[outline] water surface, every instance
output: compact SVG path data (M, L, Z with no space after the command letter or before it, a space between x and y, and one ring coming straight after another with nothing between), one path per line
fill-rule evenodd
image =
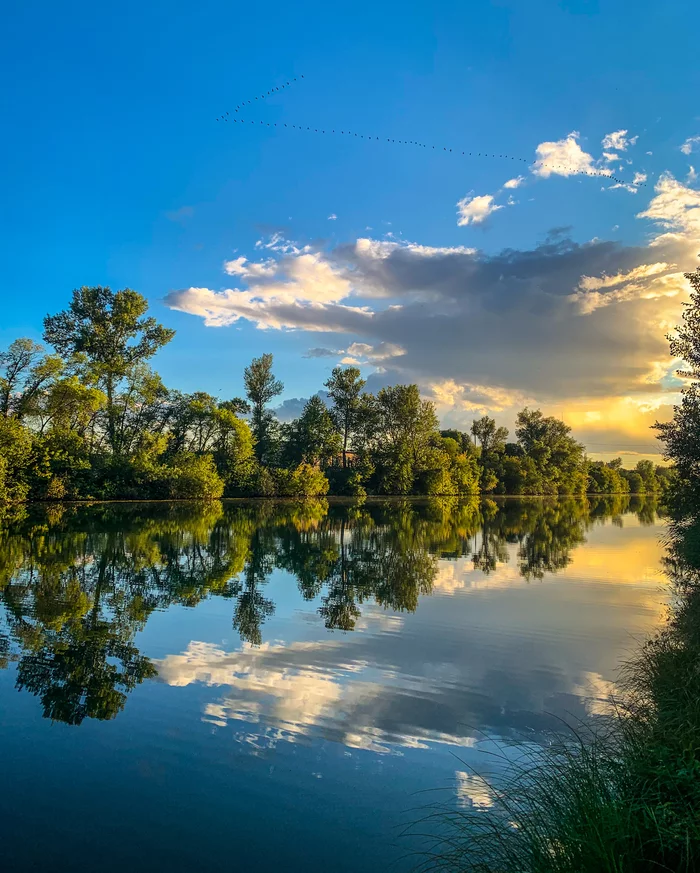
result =
M539 742L562 722L602 712L613 689L620 661L663 619L666 602L662 565L664 522L652 501L602 497L594 501L505 500L462 504L443 502L294 503L120 504L32 508L0 529L0 822L4 869L15 871L153 871L157 870L362 871L412 869L399 830L433 794L446 803L488 805L488 793L470 769L489 774L491 743Z

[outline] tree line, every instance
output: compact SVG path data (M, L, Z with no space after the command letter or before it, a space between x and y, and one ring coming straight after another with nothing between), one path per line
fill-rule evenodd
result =
M404 495L544 494L645 493L661 491L669 483L670 471L642 460L633 472L623 469L619 459L608 464L590 461L566 424L537 410L524 409L518 414L514 442L508 442L508 431L488 416L475 420L469 432L440 430L434 404L421 398L418 385L393 385L371 394L357 367L336 367L324 385L327 402L319 394L310 399L295 422L280 423L270 405L285 387L274 373L271 353L254 359L243 373L245 396L221 400L205 392L185 393L167 388L149 361L175 334L148 315L148 303L137 291L96 286L74 290L68 309L44 319L44 346L22 337L0 354L0 502L77 499L179 499L247 496Z

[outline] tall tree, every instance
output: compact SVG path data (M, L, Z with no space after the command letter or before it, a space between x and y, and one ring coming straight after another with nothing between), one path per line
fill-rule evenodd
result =
M378 422L376 432L376 456L379 462L377 466L380 479L380 489L386 493L408 494L414 488L416 477L429 465L430 449L436 437L439 441L438 422L433 403L420 399L418 385L394 385L381 389L377 394Z
M582 493L585 489L587 480L584 447L571 436L571 428L562 421L554 417L545 417L540 410L530 410L526 408L518 414L516 422L516 437L529 462L533 464L539 475L536 487L543 493ZM524 493L538 493L529 490Z
M495 452L501 452L505 451L506 440L508 436L508 429L504 427L497 427L495 420L488 416L484 416L480 419L474 420L471 429L472 434L478 439L482 450L482 456Z
M173 338L175 331L161 325L152 317L146 317L148 303L142 295L128 288L114 292L109 288L100 286L75 289L68 309L44 319L44 338L65 358L69 359L95 384L104 390L106 397L106 427L109 446L116 456L122 451L118 430L119 411L117 407L117 394L123 380L129 380L137 367L141 366Z
M267 353L258 358L254 358L250 365L244 370L244 383L247 396L252 408L251 417L251 428L256 441L256 453L259 461L263 463L270 453L271 433L274 426L274 419L272 415L266 408L267 404L276 396L282 393L284 384L272 374L273 354Z
M341 450L341 439L331 415L320 397L316 394L307 401L300 417L293 422L289 429L289 438L287 455L292 462L297 464L301 462L326 467Z
M63 365L59 357L54 355L44 355L42 346L27 338L21 338L14 341L5 352L0 352L0 414L7 418L13 416L21 420L34 412L41 395L61 373Z
M700 267L693 272L684 274L691 286L691 293L683 314L683 322L672 335L668 336L671 355L685 362L686 368L677 372L679 376L686 380L682 393L681 403L675 406L672 421L653 425L665 445L665 457L675 462L681 480L695 492L700 481Z
M366 383L361 377L359 369L352 367L343 368L335 367L325 385L333 402L332 415L336 426L341 434L343 467L347 467L347 452L353 432L357 424L362 406L362 391Z

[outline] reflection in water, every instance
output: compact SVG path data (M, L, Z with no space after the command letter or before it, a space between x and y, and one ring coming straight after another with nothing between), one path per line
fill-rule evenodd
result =
M305 601L317 601L317 612L328 630L354 631L368 621L386 621L388 630L400 620L387 612L415 612L421 597L450 585L445 569L470 559L475 570L488 575L507 563L523 580L536 580L567 567L590 526L610 520L619 526L623 512L635 512L640 525L655 523L655 503L618 495L587 500L489 500L481 503L389 501L358 506L325 502L108 505L36 508L0 531L0 669L17 661L16 686L39 697L46 718L75 725L87 718L112 719L123 709L129 692L159 671L133 642L154 612L178 604L189 608L212 596L232 599L232 624L245 646L232 654L210 645L193 643L185 654L160 662L161 677L172 684L187 684L206 675L211 683L234 687L236 696L208 707L207 715L215 724L232 717L253 721L262 708L278 732L294 732L323 719L329 708L345 710L381 707L381 689L392 683L386 670L379 681L366 663L359 682L356 662L328 673L316 668L321 648L312 644L274 645L264 640L264 623L275 613L275 602L265 589L275 569L292 574ZM424 732L397 724L386 724L381 739L401 737L403 744L420 744ZM379 748L369 724L360 743L349 723L342 729L345 744Z

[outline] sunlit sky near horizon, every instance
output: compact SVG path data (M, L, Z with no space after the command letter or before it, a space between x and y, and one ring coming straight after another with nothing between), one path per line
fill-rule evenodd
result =
M625 453L626 466L659 450L648 424L668 417L679 386L664 335L678 321L688 287L681 274L696 269L700 247L700 112L696 105L700 82L696 45L700 8L692 2L516 2L244 5L216 2L28 3L10 3L0 36L3 188L0 219L5 254L0 347L18 336L40 337L42 317L67 305L73 287L96 284L135 288L147 296L158 319L177 330L177 337L152 363L171 387L228 397L242 394L242 370L252 357L270 350L285 386L282 414L293 415L339 362L358 362L372 390L394 382L417 382L447 426L465 426L485 411L512 428L516 411L527 404L564 418L595 458ZM218 123L215 117L250 99L241 115L255 124ZM624 186L579 171L603 169L625 180ZM461 151L526 158L470 158ZM435 150L397 141L436 144Z

